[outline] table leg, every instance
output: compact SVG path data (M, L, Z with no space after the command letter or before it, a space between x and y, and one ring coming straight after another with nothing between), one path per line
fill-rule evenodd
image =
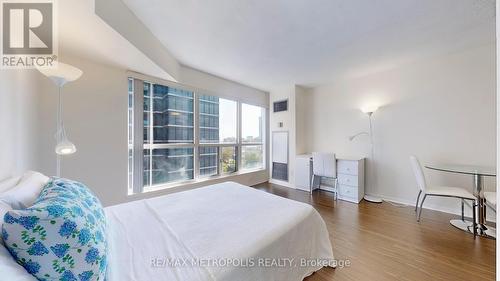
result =
M484 211L481 193L483 187L482 186L482 180L481 176L477 175L474 175L474 186L477 198L478 198L478 211L477 209L478 215L478 232L481 236L484 232L484 226L483 228L484 222L484 215L485 217Z
M483 186L483 176L479 175L474 175L474 185L476 193L476 195L478 199L478 210L477 208L478 216L478 223L477 227L478 235L483 236L495 238L495 235L492 235L492 232L493 228L486 226L486 208L487 208L485 200L482 194Z
M486 203L484 197L482 196L483 184L483 179L481 175L474 175L474 191L478 201L477 208L476 210L473 205L472 208L473 212L477 212L476 220L477 224L476 231L477 229L477 235L489 238L496 238L496 229L492 227L486 225ZM462 217L460 220L456 219L450 221L450 224L457 228L472 234L474 233L473 229L473 225L471 221L466 220Z

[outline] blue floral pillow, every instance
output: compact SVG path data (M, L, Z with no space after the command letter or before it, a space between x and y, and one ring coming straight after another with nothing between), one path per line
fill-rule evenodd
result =
M105 237L106 222L104 212L100 202L87 187L78 182L60 178L52 178L43 189L34 205L29 208L21 210L12 210L6 213L2 231L2 235L5 245L15 260L29 272L40 280L61 280L65 281L104 280L106 269L106 253L107 247Z

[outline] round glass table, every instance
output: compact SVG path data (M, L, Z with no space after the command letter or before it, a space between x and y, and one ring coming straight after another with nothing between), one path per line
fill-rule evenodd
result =
M495 167L464 165L442 164L429 164L424 166L428 169L445 172L461 174L472 175L474 180L474 194L478 199L478 206L477 213L478 211L477 232L479 235L491 238L496 238L496 232L495 228L486 225L486 203L482 192L484 187L483 184L485 177L496 177L496 171ZM455 219L450 221L450 224L466 232L473 233L472 229L473 223L470 221L464 219L460 220Z

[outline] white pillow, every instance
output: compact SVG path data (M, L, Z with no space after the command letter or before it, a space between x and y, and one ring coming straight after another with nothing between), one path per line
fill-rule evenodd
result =
M0 182L0 193L4 192L12 188L18 184L21 178L20 176L16 177L13 177L5 179L4 180Z
M29 207L33 204L43 188L49 181L48 177L42 174L37 172L30 171L25 173L17 185L13 188L5 192L0 195L0 200L10 205L14 209L24 209Z
M9 281L36 281L36 278L30 274L20 265L14 260L8 251L4 246L0 245L0 275L2 278L7 277Z
M0 232L2 228L2 224L4 223L4 217L7 212L13 209L12 208L9 204L8 204L4 202L0 201ZM3 245L3 241L1 233L0 234L0 246Z

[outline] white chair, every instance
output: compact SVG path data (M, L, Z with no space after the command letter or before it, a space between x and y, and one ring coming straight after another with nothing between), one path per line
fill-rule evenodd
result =
M422 207L425 200L427 196L433 196L450 197L457 198L461 199L462 207L462 211L461 216L464 221L464 200L471 200L473 208L473 232L476 236L476 220L475 216L476 212L476 202L477 198L471 193L463 188L455 187L429 186L427 186L424 174L420 164L418 160L415 156L410 156L410 160L412 168L416 178L417 184L420 190L417 199L415 210L417 213L420 196L423 194L423 198L420 204L420 209L417 217L417 221L420 221L422 211Z
M323 177L330 178L334 179L334 199L337 200L337 177L336 158L334 153L323 153L313 152L313 173L310 188L310 194L312 195L313 190L316 178L319 177L319 188L321 185L321 178Z

